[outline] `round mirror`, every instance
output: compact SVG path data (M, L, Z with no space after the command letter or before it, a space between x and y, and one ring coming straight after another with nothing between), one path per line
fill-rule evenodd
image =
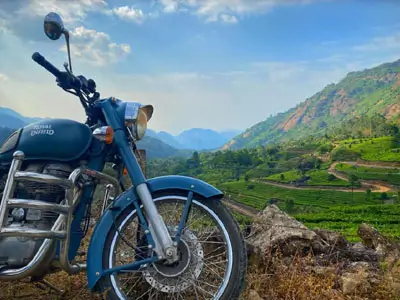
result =
M44 20L44 30L48 38L52 40L58 40L63 33L64 31L64 26L61 18L57 13L51 12L47 14Z

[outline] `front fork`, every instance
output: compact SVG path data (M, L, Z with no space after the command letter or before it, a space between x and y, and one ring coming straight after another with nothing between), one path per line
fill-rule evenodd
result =
M148 229L150 232L155 245L154 246L154 250L161 260L165 258L168 261L173 262L178 260L177 247L177 243L173 241L170 235L167 227L164 221L158 211L151 194L148 188L146 183L142 183L136 187L136 191L143 205L144 211L146 212L148 225ZM145 230L146 235L150 233Z
M101 101L99 104L106 119L108 125L112 127L113 131L113 141L117 147L130 178L142 204L146 215L148 226L146 226L141 209L136 201L133 201L137 212L145 232L147 238L150 242L154 241L154 249L159 259L165 259L171 263L178 260L177 248L180 236L183 226L181 226L182 220L180 223L177 235L177 240L173 241L166 225L159 213L148 188L144 174L130 146L127 136L127 132L116 111L117 104L113 97ZM185 221L187 217L184 211L183 217Z

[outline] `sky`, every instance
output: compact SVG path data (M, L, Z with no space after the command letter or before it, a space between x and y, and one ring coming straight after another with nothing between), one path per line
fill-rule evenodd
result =
M189 128L208 128L220 131L233 129L244 130L276 113L282 112L305 100L329 84L338 82L350 71L360 70L400 59L400 0L141 0L0 0L0 105L11 108L26 116L64 118L85 121L85 115L78 99L57 87L53 76L30 59L36 50L61 69L67 59L64 40L50 41L43 32L43 19L48 12L53 11L61 15L71 37L72 67L75 74L93 78L102 97L114 96L122 100L153 104L155 111L149 125L151 129L177 134Z

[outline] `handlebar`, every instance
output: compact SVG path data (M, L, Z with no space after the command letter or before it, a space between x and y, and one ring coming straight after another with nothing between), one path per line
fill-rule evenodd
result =
M75 89L80 89L82 85L81 81L72 74L67 72L63 72L61 71L45 59L40 53L36 52L32 55L32 59L37 63L43 67L57 78L57 81L61 87L68 89L72 88Z
M61 71L58 69L44 58L40 53L36 52L32 55L32 59L37 63L43 67L48 71L58 78L61 74Z
M93 93L98 96L96 90L96 83L91 79L87 80L84 76L80 75L81 76L74 76L70 71L63 72L61 71L49 62L39 53L35 52L32 56L33 60L55 76L58 85L65 90L72 89L78 90L82 91L88 95L88 93Z

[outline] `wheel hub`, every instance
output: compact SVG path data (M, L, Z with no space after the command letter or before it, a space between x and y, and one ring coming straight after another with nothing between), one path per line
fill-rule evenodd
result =
M153 268L160 274L165 277L175 277L180 275L186 270L190 263L191 257L191 255L189 247L185 241L181 240L178 246L178 255L179 259L177 262L170 264L165 264L158 262L157 262L153 264Z
M153 287L162 292L169 293L174 293L181 292L191 286L191 280L196 280L200 275L204 265L203 259L204 257L204 252L201 244L194 233L189 230L186 230L181 237L180 243L178 245L178 250L179 260L172 264L165 264L158 262L149 266L147 270L143 272L146 281Z

